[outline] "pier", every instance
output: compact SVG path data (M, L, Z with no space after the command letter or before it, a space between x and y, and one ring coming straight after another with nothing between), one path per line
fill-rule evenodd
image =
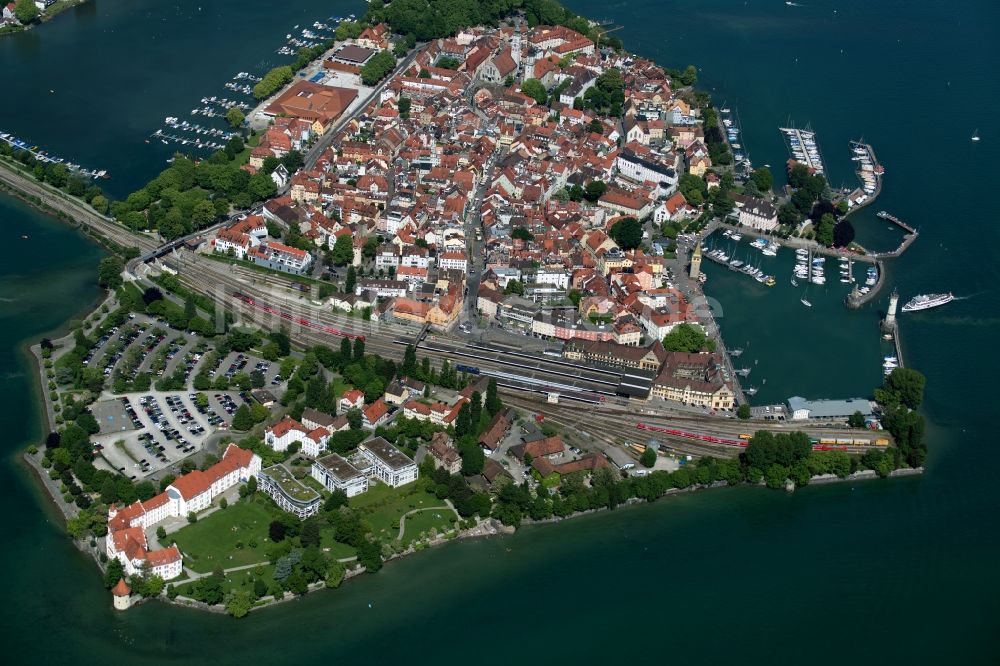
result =
M894 251L872 253L872 256L877 259L888 258L894 258L903 254L919 235L919 231L915 228L896 217L884 211L879 211L876 215L878 218L892 223L901 228L907 232L899 246Z
M778 128L785 135L791 154L795 160L813 170L819 175L825 175L825 171L815 138L815 132L793 128Z
M852 290L845 299L845 305L850 309L858 309L874 300L884 285L885 281L885 270L883 262L875 260L875 264L878 270L878 276L877 280L868 293L864 294L858 291L857 284Z
M795 249L801 248L810 250L815 254L836 257L850 256L853 261L876 263L878 255L866 254L858 254L843 250L825 247L814 241L802 238L788 237L790 238L782 238L778 241L784 247ZM719 222L714 225L710 223L703 231L703 237L706 237L719 228L727 228L746 236L750 236L756 238L775 239L775 236L749 227Z

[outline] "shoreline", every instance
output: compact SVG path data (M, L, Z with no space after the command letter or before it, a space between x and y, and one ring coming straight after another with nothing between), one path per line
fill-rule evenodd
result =
M0 188L56 220L72 225L91 241L119 253L121 249L112 239L106 237L91 223L75 218L70 205L66 211L47 205L46 199L34 197L28 192L19 190L13 183L0 181ZM498 521L489 517L472 528L436 538L418 548L412 544L404 551L386 558L384 562L394 561L453 540L464 538L484 538L517 532L515 528L500 528ZM35 408L44 414L44 422L52 432L56 427L52 405L45 387L47 382L45 363L38 346L27 340L21 343L36 361L36 389L41 393L42 403ZM40 454L25 453L21 456L34 470L43 489L67 520L76 514L75 505L67 505L58 493L58 486L52 483L39 463ZM225 613L225 605L211 606L180 595L175 599L168 599L162 595L155 598L136 601L136 605L155 599L176 605ZM812 478L809 485L820 485L845 481L869 480L879 478L873 470L863 470L843 478L827 475ZM605 507L537 521L525 519L523 526L562 521L610 509ZM663 496L729 487L724 481L707 485L668 489ZM98 550L85 542L71 537L72 541L81 552L90 553L102 571L107 568L101 564ZM105 292L104 297L84 307L85 319L114 296ZM892 471L886 478L923 474L923 468L907 468ZM256 610L296 599L299 595L288 593L281 599L273 599L250 610ZM358 566L345 572L344 581L367 572L363 567ZM22 181L31 178L1 163L0 170L5 169ZM619 506L626 507L648 501L633 497ZM306 594L328 587L321 581L311 586ZM63 332L74 318L70 318L54 330ZM53 343L65 344L70 337L67 332ZM490 526L497 531L483 533L473 533ZM64 6L60 11L82 4L85 0ZM44 190L48 189L44 183L35 183ZM63 193L60 198L69 199ZM764 485L746 483L740 485ZM48 196L57 196L49 191ZM136 237L137 244L141 237Z

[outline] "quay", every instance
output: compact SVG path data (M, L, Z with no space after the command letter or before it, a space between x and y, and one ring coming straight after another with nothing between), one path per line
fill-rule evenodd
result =
M853 155L852 160L859 162L859 166L855 173L863 185L846 195L846 199L851 208L848 215L869 205L874 202L881 192L884 173L884 169L877 160L873 147L861 141L851 141L850 144Z
M845 305L850 309L858 309L871 302L878 294L884 285L886 278L884 262L875 259L874 263L877 268L878 274L877 280L868 293L863 294L858 290L857 283L845 299Z

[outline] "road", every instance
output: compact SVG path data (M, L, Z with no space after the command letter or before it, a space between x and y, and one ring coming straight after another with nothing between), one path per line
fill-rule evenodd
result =
M368 96L350 112L339 120L332 130L328 131L309 149L304 157L305 169L312 170L322 153L329 147L333 140L345 126L363 112L368 106L389 84L399 73L411 65L422 48L422 44L418 44L413 49L382 82L378 84Z
M480 238L476 236L477 232L482 232L482 205L486 192L492 182L495 168L506 156L507 148L499 148L489 159L483 178L475 193L469 214L466 217L466 236L469 260L468 265L466 296L466 310L460 320L476 322L477 318L477 296L483 271L485 267L485 260L482 256L482 251L485 241L485 233Z

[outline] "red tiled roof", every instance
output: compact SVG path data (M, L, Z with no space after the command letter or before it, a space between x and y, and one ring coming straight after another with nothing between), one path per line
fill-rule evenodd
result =
M131 593L131 589L124 580L123 578L120 578L118 582L112 590L113 595L119 597L129 596Z

